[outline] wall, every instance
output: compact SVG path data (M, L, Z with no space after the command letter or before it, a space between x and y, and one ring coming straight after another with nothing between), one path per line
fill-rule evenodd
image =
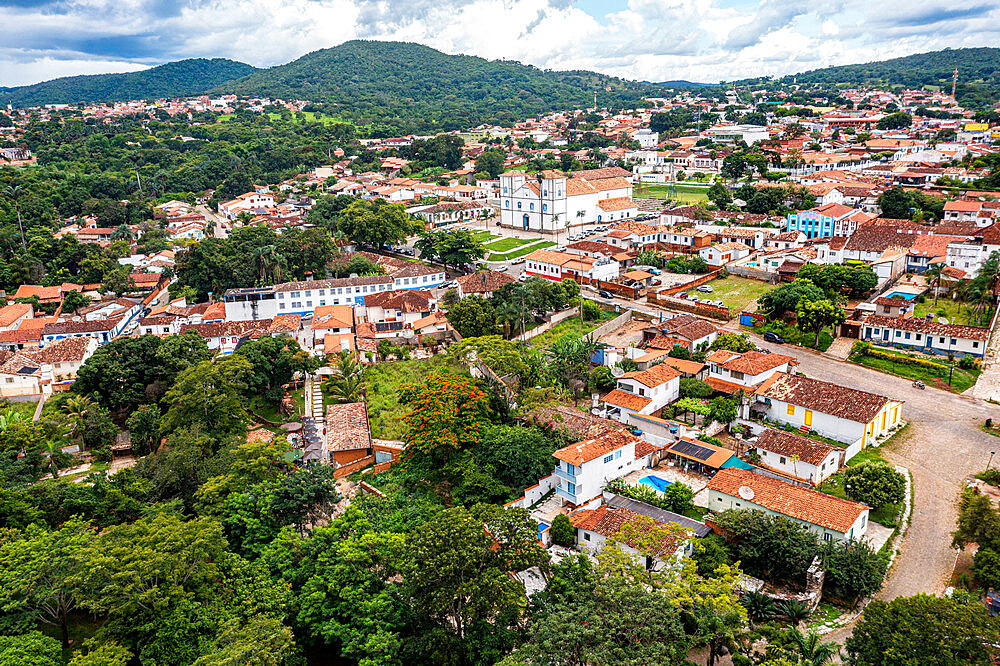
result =
M550 317L549 321L545 322L537 327L526 332L513 339L516 341L526 341L544 333L552 328L557 324L573 316L580 316L579 308L574 308L576 307L553 313Z
M727 266L727 270L730 274L751 279L759 280L771 284L777 283L778 277L776 273L770 273L747 267L731 265L733 266Z
M516 507L527 509L536 503L547 493L558 484L558 479L554 473L540 479L536 484L527 488L523 496L504 505L505 508Z
M340 478L346 476L373 464L375 460L374 456L368 456L344 466L338 467L334 470L334 478Z
M697 315L725 321L730 320L730 311L728 307L724 307L716 306L684 300L665 295L661 297L651 294L647 296L647 302L656 305L660 305L671 310L686 312Z
M596 340L603 336L623 326L631 321L633 317L633 311L627 310L617 317L601 325L589 333L585 336L592 340Z
M843 453L843 464L848 462L863 449L864 440L860 438L848 446Z
M709 489L708 496L710 511L719 512L729 509L740 510L758 510L769 516L784 515L752 502L720 492L714 489ZM845 541L845 534L788 516L791 521L807 526L809 530L821 537L829 533L831 540ZM867 524L867 511L866 509L859 518L857 525L863 518ZM860 536L856 531L854 537Z
M660 290L657 295L671 295L685 291L689 291L694 288L718 278L722 270L716 270L711 272L694 278L690 281L682 284Z

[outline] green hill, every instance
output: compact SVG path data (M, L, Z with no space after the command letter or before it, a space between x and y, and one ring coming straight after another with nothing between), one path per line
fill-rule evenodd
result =
M994 100L1000 99L1000 48L975 48L950 49L913 55L882 61L832 67L808 71L794 75L794 79L800 84L818 84L843 87L866 86L901 86L911 88L927 86L950 91L953 73L957 67L959 74L959 82L956 94L960 103L970 108L988 108ZM792 83L793 76L788 76L778 81L782 83Z
M545 71L513 61L492 61L467 55L448 55L428 47L412 43L356 40L331 48L312 52L290 63L254 73L242 79L221 85L216 91L246 95L304 99L337 105L329 111L363 122L423 131L444 130L475 126L485 122L508 122L547 111L592 106L595 90L601 106L637 100L644 95L663 92L658 87L585 71Z
M20 106L47 104L107 101L123 101L141 99L181 97L200 94L227 81L243 77L257 70L252 66L232 60L218 58L214 59L189 59L169 63L138 72L117 74L86 75L60 78L31 85L11 88L0 88L0 101Z

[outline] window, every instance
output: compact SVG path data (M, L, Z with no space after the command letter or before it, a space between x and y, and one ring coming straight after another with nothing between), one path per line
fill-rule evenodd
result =
M590 541L591 539L591 535L589 532L585 532L584 534L584 538L586 541Z
M911 334L908 332L906 332L904 337L908 340L911 338Z
M534 209L534 203L530 203L529 206L529 208L532 212Z
M744 374L743 372L735 371L731 371L731 377L735 379L742 379L744 378Z
M972 346L974 348L978 348L979 346L979 342L977 341L973 341Z
M518 201L520 202L517 202L517 208L520 209L522 208L522 202Z
M542 208L543 212L546 211L547 211L547 204L544 204L543 202Z
M900 336L901 338L901 331L897 330L895 333L895 337L899 338Z
M603 462L606 463L612 462L614 458L613 454L609 454L604 457Z
M615 452L615 457L616 459L620 459L622 455L622 451L620 450L619 450Z
M786 411L787 415L794 415L795 413L795 409L794 405L789 404L787 407Z
M954 345L958 342L957 341L955 338L951 338L951 344Z
M831 541L831 537L830 533L826 532L825 531L823 537L824 541Z
M786 459L784 456L780 456L779 459L779 464L784 464L786 463Z

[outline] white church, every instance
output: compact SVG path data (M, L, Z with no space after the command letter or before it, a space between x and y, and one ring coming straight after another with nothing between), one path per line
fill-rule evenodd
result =
M632 172L616 167L573 172L570 176L558 170L547 170L532 174L511 170L500 175L501 225L530 231L555 232L573 226L592 224L609 224L636 217L638 210L632 199Z

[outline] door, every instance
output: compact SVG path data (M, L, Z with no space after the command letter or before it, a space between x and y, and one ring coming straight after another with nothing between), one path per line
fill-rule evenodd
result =
M523 216L523 229L527 230L529 227L529 217L526 213Z
M811 410L806 409L804 416L804 425L808 426L812 426L812 418L813 414Z

